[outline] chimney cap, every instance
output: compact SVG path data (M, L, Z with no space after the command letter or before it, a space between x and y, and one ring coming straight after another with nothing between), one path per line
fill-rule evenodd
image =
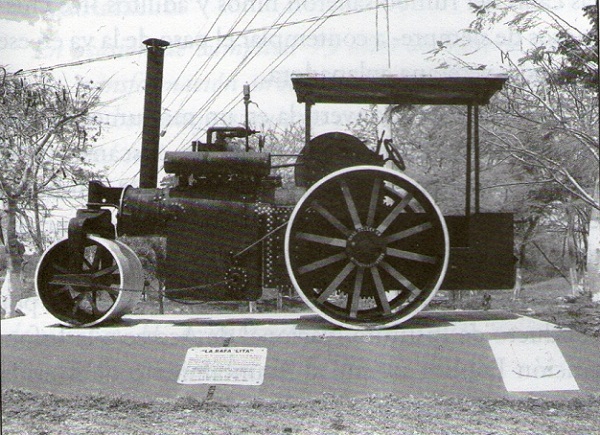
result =
M170 45L171 44L167 41L161 39L155 38L151 38L144 40L142 43L150 47L166 47Z

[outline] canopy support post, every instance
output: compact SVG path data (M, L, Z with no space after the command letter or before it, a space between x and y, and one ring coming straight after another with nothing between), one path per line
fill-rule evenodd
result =
M305 104L305 146L309 146L308 145L311 139L311 108L313 104L312 102L306 101Z
M467 107L467 133L466 156L466 180L465 203L465 214L468 219L471 214L471 200L472 194L471 190L472 166L472 123L472 106L470 103Z
M480 213L480 157L479 134L479 106L475 104L474 109L474 124L473 128L474 142L474 177L475 207L475 214Z

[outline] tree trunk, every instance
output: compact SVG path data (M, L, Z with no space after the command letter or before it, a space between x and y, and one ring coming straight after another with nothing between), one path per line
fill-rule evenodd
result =
M462 309L463 307L463 291L461 290L455 290L451 292L452 296L451 301L452 299L452 304L454 309Z
M530 216L527 220L527 227L524 234L523 239L520 244L518 250L516 269L516 276L515 285L513 291L513 299L517 300L520 296L522 289L522 274L523 266L526 254L526 248L531 239L535 232L535 230L539 221L539 216Z
M522 289L522 268L520 258L517 262L515 276L515 284L513 290L513 295L512 299L515 300L519 299Z
M22 298L22 283L20 278L22 265L22 257L24 252L23 245L18 241L16 231L16 201L10 198L6 201L7 205L6 244L5 248L7 253L7 269L4 282L1 289L1 306L4 312L4 318L13 317L17 314L15 311L17 302Z
M585 282L586 290L591 293L593 301L600 303L600 210L593 208L590 217L588 239L587 266L587 270ZM599 201L600 195L599 181L597 179L594 196L597 202Z
M32 197L33 202L34 220L34 229L35 233L34 240L35 247L38 254L42 254L45 249L45 241L42 232L41 227L40 210L39 195L37 185L37 183L34 183Z

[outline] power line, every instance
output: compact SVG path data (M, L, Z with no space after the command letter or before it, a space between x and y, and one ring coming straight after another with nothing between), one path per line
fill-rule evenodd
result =
M24 70L19 71L18 74L23 75L50 71L62 68L82 65L90 63L111 60L115 60L120 58L139 55L146 53L146 48L138 50L124 53L107 55L98 57L69 62L44 67L40 67Z
M113 172L119 163L123 161L127 155L131 152L139 141L142 135L141 129L140 131L131 145L121 157L115 161L112 167ZM200 43L187 63L167 92L164 98L166 100L185 70L202 45ZM225 4L216 18L213 22L209 29L205 34L205 39L220 19L222 15L225 11L231 0L228 0L226 4ZM193 75L192 80L204 67L208 62L208 58L199 70ZM126 170L128 170L140 159L139 155L130 166ZM240 16L234 26L230 28L230 31L234 29L242 16ZM217 47L217 49L220 47L224 40L224 38ZM162 116L166 112L166 108L162 112ZM182 91L174 98L175 101ZM191 79L186 83L189 84ZM177 112L178 114L180 109L179 108Z
M91 63L111 60L144 54L147 49L143 49L121 53L101 56L53 65L20 70L18 74L31 74L40 72L44 72L67 67L78 66ZM274 26L267 26L247 30L211 36L170 44L168 49L195 44L200 44L217 40L226 39L235 36L242 36L273 30ZM313 17L291 22L284 23L276 25L275 28L283 28L324 20L331 18L351 15L373 10L376 10L383 5L374 6L351 10L343 12L331 14L327 16ZM394 3L389 3L388 8L410 2L413 0L402 0Z
M215 69L222 61L224 57L232 48L241 36L238 36L215 63L205 77L196 86L193 92L189 93L188 97L180 107L168 123L165 129L170 125L175 116L192 97L197 90L206 80ZM247 14L258 0L254 0L238 17L234 23L229 29L228 34L239 33L233 31ZM202 66L187 83L189 84L196 77L207 67L214 55L224 43L225 39L223 39L203 64ZM259 10L246 25L245 28L249 26L269 0L265 0L265 1ZM139 160L140 156L139 155L126 170L126 171L133 167ZM139 170L138 170L132 178L136 177L139 173ZM164 153L165 147L160 150L160 153ZM186 128L188 124L186 124L181 131ZM211 96L208 101L213 97ZM195 117L198 112L196 112ZM174 138L169 144L174 140Z
M259 74L251 83L256 83L255 88L277 68L311 36L317 30L326 22L329 17L335 16L335 12L340 9L348 0L335 0L333 4L321 14L321 16L314 20L311 20L309 28L306 32L299 36L281 53L266 67ZM239 97L234 97L231 101L204 126L203 129L212 124L215 120L227 115L233 110ZM201 118L199 118L189 130L181 143L185 144L189 137L193 132L197 131L196 127ZM175 140L173 139L159 152L163 153L170 144ZM139 174L138 170L130 179L134 178ZM190 124L191 120L183 127L186 128ZM282 28L285 26L271 26L274 28L278 27ZM328 13L333 9L334 13ZM211 98L206 101L211 101Z
M308 34L302 35L298 38L268 66L259 74L259 78L263 74L265 75L256 83L255 88L278 67L300 46L328 19L334 17L345 16L353 14L360 13L371 10L375 10L380 7L384 7L384 5L379 5L337 13L337 11L345 2L338 5L334 12L328 13L335 5L334 3L325 13L318 17L314 17L306 20L301 20L302 22L321 23L313 31ZM207 125L231 112L238 98L235 97L216 115L212 119ZM407 3L412 0L405 0L392 3L387 1L385 7L389 12L389 7ZM306 36L292 49L289 54L285 55L286 51L293 47L302 36ZM280 28L287 27L286 23L273 25L272 28ZM266 72L277 60L282 59L268 72ZM185 140L188 139L191 133L188 133L183 142L185 145ZM190 123L189 121L184 128L186 128ZM253 82L258 81L258 76ZM292 23L297 23L300 21L296 21ZM174 141L172 140L167 146ZM199 121L194 124L197 125Z
M192 94L204 83L210 73L199 83L192 84L193 82L197 82L200 75L204 73L204 72L211 62L226 40L224 37L213 50L210 55L207 56L201 66L196 70L192 76L182 88L174 99L173 102L182 94L184 89L187 89L193 86L195 91L188 93ZM239 24L250 9L256 2L256 0L254 0L252 4L244 11L241 12L229 29L227 33L231 33ZM176 114L179 112L191 97L190 95L180 106L167 125L168 126ZM217 65L223 60L221 56L211 70L211 73ZM195 55L202 45L199 45L194 54ZM224 12L229 0L221 12L222 13ZM219 14L218 20L221 14Z
M251 83L256 88L292 54L317 30L324 24L326 20L315 20L306 32L298 37L266 67L261 72ZM216 120L229 114L233 109L240 97L234 97L228 104L207 123L203 128L204 129L210 125ZM321 16L333 16L327 13L333 9L338 10L348 0L336 0ZM184 144L191 134L195 131L195 126L199 123L199 119L181 143ZM179 148L186 145L181 145Z
M281 28L277 28L266 41L262 43L265 37L261 38L252 50L243 58L229 75L196 112L190 120L181 128L179 133L165 146L165 148L175 141L180 134L193 122L194 118L197 118L202 113L207 111L214 102L214 98L220 94L225 89L250 61L254 59L257 55L274 36L278 33ZM276 24L290 8L294 2L293 0L284 11L276 20ZM286 21L288 21L299 9L305 2L307 0L304 0L288 17ZM253 56L252 53L262 44L262 47ZM198 120L196 124L200 121Z
M274 28L282 28L325 20L336 17L352 15L372 10L376 10L384 5L377 5L374 6L351 10L338 13L333 13L326 16L312 17L292 22L284 23L273 26L261 27L241 32L234 32L234 34L222 36L215 36L204 39L203 38L177 43L171 44L169 48L173 48L198 43L206 42L221 37L226 37L237 36L237 33L241 35L246 35L271 30ZM387 8L411 2L413 0L404 0L393 3L388 3L385 7Z
M186 99L168 123L166 127L168 127L171 123L174 118L185 105L187 104L194 94L199 88L207 79L222 61L227 54L233 47L238 41L240 36L238 36L220 57L200 83L195 86L193 93L191 91ZM241 21L243 17L247 14L257 1L258 0L254 0L246 10L242 14L232 27L231 30L237 26ZM248 27L260 12L265 6L268 0L266 0L248 23L246 23L246 28ZM212 98L219 91L215 91L206 101L210 101ZM203 66L207 64L208 60L212 58L210 55L207 60L203 65ZM222 85L217 89L220 90L223 85ZM212 52L214 54L216 50ZM220 43L219 47L222 45ZM196 114L199 112L198 110Z
M293 21L288 20L294 15L298 8L291 14L285 22L281 23L277 22L270 26L251 29L246 28L253 20L250 21L242 31L233 31L234 25L231 31L223 35L210 36L183 42L171 44L168 49L193 44L207 42L220 39L222 44L229 37L236 36L236 38L227 51L211 69L208 74L195 88L181 105L166 126L170 125L174 118L191 98L196 90L201 86L227 53L241 36L247 35L259 32L267 32L275 30L275 33L270 36L269 40L278 32L284 28L296 25L310 23L312 27L319 23L310 33L302 35L305 36L300 43L296 44L300 37L291 44L258 75L253 82L259 81L253 87L257 87L294 52L326 21L331 18L351 15L361 13L372 10L377 10L381 7L385 7L389 20L389 8L410 2L411 0L405 0L394 2L387 1L385 5L377 4L376 6L368 7L341 12L337 12L348 0L338 3L342 0L338 0L321 15L305 19ZM262 49L266 43L253 56L249 57L252 52L258 48L259 42L252 50L238 65L199 110L193 115L191 119L195 118L203 111L208 109L214 102L213 96L217 96ZM228 114L233 110L238 99L236 96L216 115L215 115L207 125ZM190 119L180 130L176 135L161 151L161 153L182 134L184 130L193 123ZM199 118L193 125L193 129L184 137L183 144L196 129L195 128L199 122ZM120 163L129 152L133 149L133 144L128 150L116 163ZM188 85L198 75L199 71L197 71L188 82ZM139 159L139 155L136 159L127 169L128 171ZM202 71L212 57L211 55L203 65ZM122 55L138 54L141 52L131 52ZM327 13L333 9L336 4L339 4L332 13ZM277 62L278 63L267 72L266 71ZM136 143L142 134L140 133L136 139ZM184 69L190 64L191 59L189 60ZM175 84L170 87L169 92L174 88ZM183 92L181 90L174 100ZM192 57L198 52L198 48ZM176 81L181 77L180 73ZM139 171L132 177L136 177ZM266 0L261 8L265 6ZM141 50L142 54L146 50ZM289 50L287 55L284 54ZM287 9L291 6L291 2Z
M175 80L168 90L164 98L166 100L171 92L174 88L183 74L189 66L191 62L198 52L202 46L202 44L198 44L197 48L190 57L184 67L180 72ZM205 34L204 39L208 37L208 36L215 26L225 12L227 8L231 1L232 0L227 0L227 1L210 27ZM173 99L176 100L182 91L180 92L177 96ZM188 85L190 82L188 80Z

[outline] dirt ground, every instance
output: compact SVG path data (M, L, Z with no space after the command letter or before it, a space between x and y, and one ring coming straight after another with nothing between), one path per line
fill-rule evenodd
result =
M483 434L490 435L537 434L543 435L560 434L600 434L600 393L563 401L546 400L534 396L517 400L472 400L441 397L416 398L399 394L353 398L336 397L328 395L311 401L242 403L232 406L185 397L172 401L133 400L110 396L66 397L15 390L2 390L2 434L32 434L39 435L62 434L352 434ZM429 309L500 309L537 318L565 326L600 340L600 307L583 296L572 296L564 279L556 279L525 287L519 299L513 300L511 292L501 291L486 294L463 292L459 300L448 293L441 293ZM206 304L190 307L166 305L167 312L247 312L249 306L245 304ZM286 296L282 299L284 311L301 311L307 309L297 298ZM276 301L271 297L256 303L256 311L270 311L276 309ZM138 312L158 312L157 300L150 300L137 307Z
M40 395L11 390L2 393L2 434L34 434L38 435L63 434L294 434L490 434L538 434L542 435L563 434L600 434L600 395L566 401L547 401L536 398L514 401L508 400L476 401L435 397L423 399L390 395L350 399L329 396L304 402L264 403L255 402L229 406L212 403L203 403L186 397L172 402L144 402L105 397L62 398L49 395Z
M432 304L432 309L449 308L476 309L498 309L535 318L569 328L590 336L600 338L600 304L593 303L587 295L572 295L569 283L560 277L551 280L524 286L518 299L514 299L512 291L468 292L462 292L462 298L457 301L453 299L453 295L448 292L444 301Z

